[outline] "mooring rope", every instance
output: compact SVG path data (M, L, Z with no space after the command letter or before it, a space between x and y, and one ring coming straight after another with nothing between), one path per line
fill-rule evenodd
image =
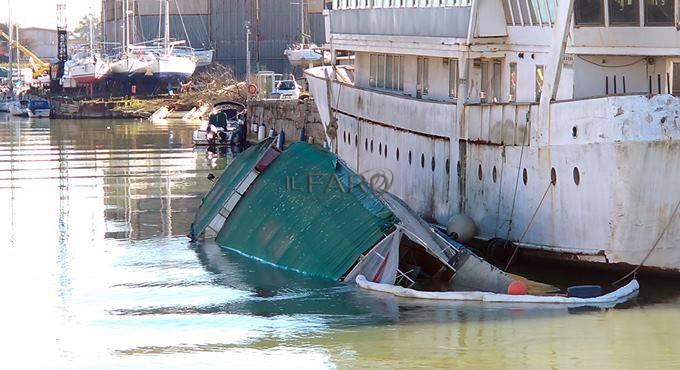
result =
M650 249L638 266L637 266L630 272L621 278L613 282L612 285L618 285L620 282L637 273L637 272L643 265L651 255L656 248L674 219L677 212L680 207L680 201L678 201L667 223Z
M531 226L546 197L550 189L553 184L552 181L550 181L538 205L523 232L517 242L518 243L515 247L513 253L510 258L504 270L507 271L514 260L519 249L519 243L523 240ZM507 244L507 238L506 241Z

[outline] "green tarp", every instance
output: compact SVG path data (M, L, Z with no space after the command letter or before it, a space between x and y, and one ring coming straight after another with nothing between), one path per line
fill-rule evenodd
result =
M239 184L255 166L259 160L272 144L273 139L268 139L248 149L236 157L231 164L227 167L208 193L204 198L192 224L190 228L190 238L197 239L217 214L229 196Z
M292 145L285 151L256 179L228 217L216 239L218 244L279 266L315 276L338 280L354 265L361 255L366 252L391 231L398 220L380 199L369 190L365 182L360 184L360 179L331 153L317 146L299 142ZM228 168L219 180L233 185L239 182L231 177L241 171ZM242 159L238 165L252 164L251 160Z

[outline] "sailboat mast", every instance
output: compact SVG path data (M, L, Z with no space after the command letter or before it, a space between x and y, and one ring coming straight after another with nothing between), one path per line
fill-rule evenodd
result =
M170 11L169 6L170 8L169 0L165 0L165 18L164 41L164 48L165 54L167 57L170 53L169 36L170 38Z
M130 42L129 21L129 0L124 0L124 23L125 43L124 48L126 52L129 51Z
M8 68L8 79L11 89L12 85L12 78L13 74L12 67L13 69L12 62L12 52L11 54L12 49L13 31L13 27L11 9L11 0L8 0L8 22L9 30L8 53L8 59L9 63Z
M93 17L91 13L89 16L89 42L90 56L93 57L94 55L94 36L93 21Z
M300 20L301 24L300 28L301 36L301 41L303 45L306 44L305 31L305 23L304 4L304 0L299 0L300 2Z

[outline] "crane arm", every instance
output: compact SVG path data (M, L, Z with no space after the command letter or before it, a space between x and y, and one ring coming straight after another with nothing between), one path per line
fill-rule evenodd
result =
M0 30L0 36L11 42L12 46L17 48L23 53L33 60L37 64L38 68L34 68L35 73L39 75L49 70L50 64L42 60L38 57L31 51L15 41L10 39L9 35L4 32Z

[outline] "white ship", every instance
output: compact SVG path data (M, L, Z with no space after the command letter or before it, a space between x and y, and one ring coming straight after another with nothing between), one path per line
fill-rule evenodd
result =
M333 1L333 9L325 11L327 40L334 56L343 51L355 55L354 70L337 67L319 67L306 70L310 88L327 129L327 142L359 174L381 169L393 174L392 192L404 199L413 209L443 225L469 217L475 222L477 241L504 239L514 241L524 253L604 265L637 266L680 272L680 140L680 76L680 35L675 1L565 0Z

